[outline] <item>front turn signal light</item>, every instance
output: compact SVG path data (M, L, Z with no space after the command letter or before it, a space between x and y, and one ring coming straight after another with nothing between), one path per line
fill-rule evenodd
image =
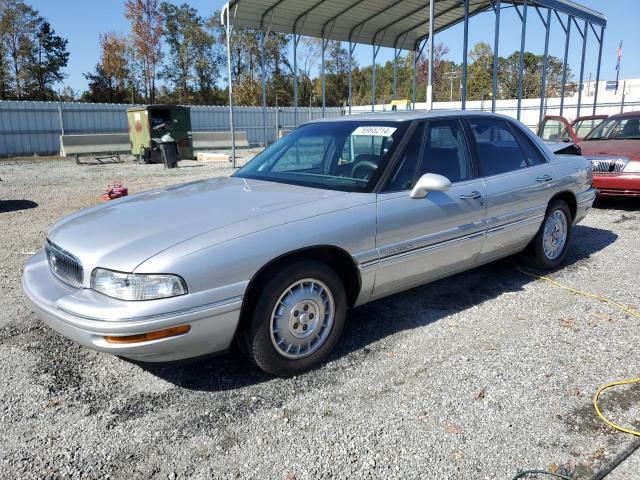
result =
M173 337L185 334L190 331L190 325L182 325L165 329L140 334L124 336L104 336L105 342L116 344L124 344L146 342L160 339Z

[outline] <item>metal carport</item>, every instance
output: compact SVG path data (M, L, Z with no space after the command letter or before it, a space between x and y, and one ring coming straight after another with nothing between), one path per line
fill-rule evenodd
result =
M372 45L372 110L375 109L376 58L381 46L393 48L393 95L396 96L397 59L403 50L414 51L412 100L415 108L416 90L416 60L428 43L429 72L427 84L427 104L430 109L432 102L433 39L435 34L461 22L464 24L461 108L466 109L467 63L469 18L482 12L494 11L495 21L492 90L492 111L496 111L498 52L500 34L500 13L503 8L515 8L521 21L520 62L518 76L518 119L520 118L526 30L529 12L536 12L545 28L545 44L541 91L541 107L544 101L550 27L554 14L565 34L565 41L562 98L563 96L570 36L573 23L582 39L582 49L578 105L579 115L584 78L584 66L588 33L590 28L599 43L596 77L596 86L599 82L602 47L606 19L602 14L568 0L302 0L232 0L223 7L221 19L226 28L229 96L231 129L233 134L233 114L230 45L231 32L234 25L255 29L261 32L262 84L262 106L266 109L266 69L264 63L264 40L269 32L293 34L294 86L294 106L297 126L298 89L297 72L297 49L300 37L304 35L322 39L321 79L323 113L325 106L325 50L330 39L349 43L349 91L348 108L351 113L352 99L352 57L356 43ZM597 86L593 108L595 113L597 98Z

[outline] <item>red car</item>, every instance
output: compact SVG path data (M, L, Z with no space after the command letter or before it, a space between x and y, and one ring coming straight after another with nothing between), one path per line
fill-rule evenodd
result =
M604 197L640 197L640 111L617 114L609 117L583 138L578 144L584 157L590 160L593 168L593 185L597 190L598 195Z
M539 137L548 142L567 142L578 143L586 135L603 122L609 115L591 115L577 117L571 124L567 119L561 116L545 116L538 132Z

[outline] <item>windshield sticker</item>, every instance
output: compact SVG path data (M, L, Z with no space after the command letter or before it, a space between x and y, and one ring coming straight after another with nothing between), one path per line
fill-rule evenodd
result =
M378 136L389 137L395 132L397 128L393 127L383 126L360 126L350 135L355 136Z

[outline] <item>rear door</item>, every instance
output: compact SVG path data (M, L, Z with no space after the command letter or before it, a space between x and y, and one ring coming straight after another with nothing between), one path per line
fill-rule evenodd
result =
M545 116L538 131L538 136L543 140L547 142L571 142L576 143L578 139L574 130L566 118L559 116Z
M484 182L476 177L462 124L456 117L419 123L398 163L394 167L388 180L377 200L377 228L376 243L380 260L378 266L373 296L380 297L472 266L478 257L485 233L486 192ZM429 192L425 198L415 199L410 197L410 192L416 180L424 173L436 173L446 176L453 184L447 192Z
M477 116L469 118L467 122L478 167L487 189L487 213L486 217L487 235L481 251L479 261L486 261L522 250L535 235L543 220L547 206L554 193L557 182L553 166L519 125L502 118Z

